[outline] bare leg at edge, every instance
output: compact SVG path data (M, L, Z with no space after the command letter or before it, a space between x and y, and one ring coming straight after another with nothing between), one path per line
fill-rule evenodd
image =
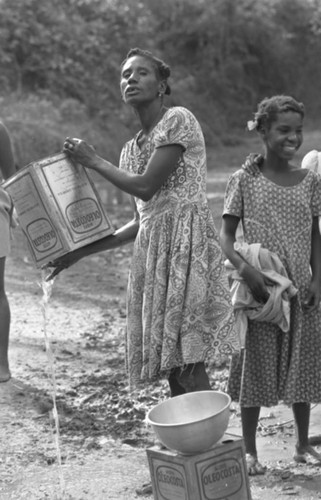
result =
M1 257L0 260L0 382L7 382L11 376L9 367L8 354L9 337L10 323L10 309L4 286L5 257Z

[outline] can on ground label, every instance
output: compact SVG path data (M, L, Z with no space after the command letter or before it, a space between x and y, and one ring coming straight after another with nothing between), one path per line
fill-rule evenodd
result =
M182 455L173 451L161 449L157 446L147 449L147 455L155 500L251 500L251 496L245 460L245 450L242 438L226 433L222 439L208 451L194 455Z

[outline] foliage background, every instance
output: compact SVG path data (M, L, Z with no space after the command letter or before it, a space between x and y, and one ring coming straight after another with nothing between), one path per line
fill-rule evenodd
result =
M258 101L268 95L279 93L290 94L305 103L307 111L307 123L317 128L321 113L321 0L196 0L0 0L0 90L1 116L13 135L18 165L22 166L59 150L66 135L82 136L94 144L99 153L112 161L117 162L122 144L128 140L138 125L133 112L122 104L119 91L119 67L129 48L136 46L148 48L172 66L172 95L167 104L187 106L195 113L202 125L209 148L231 147L244 141L246 120L250 119Z

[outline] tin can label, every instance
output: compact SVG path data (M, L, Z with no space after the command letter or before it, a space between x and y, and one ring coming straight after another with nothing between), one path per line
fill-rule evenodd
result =
M231 499L239 500L239 496L234 496L243 488L243 470L238 460L234 458L230 458L213 461L207 466L203 464L200 478L202 491L204 499L209 500L219 500L228 498Z
M156 482L159 494L162 500L187 500L186 491L186 484L184 474L184 469L179 466L175 467L160 465L155 468ZM180 471L179 469L183 469Z

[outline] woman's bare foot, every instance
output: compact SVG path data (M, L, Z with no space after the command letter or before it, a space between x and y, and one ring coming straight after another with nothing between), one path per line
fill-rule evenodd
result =
M250 476L261 475L265 474L266 470L266 467L262 466L262 465L258 460L257 456L252 455L248 453L246 455L246 461L247 469L248 473Z
M314 463L315 462L321 463L321 454L319 453L309 444L309 445L302 447L296 447L296 450L293 457L296 462L299 463L305 463L309 462L312 457Z

